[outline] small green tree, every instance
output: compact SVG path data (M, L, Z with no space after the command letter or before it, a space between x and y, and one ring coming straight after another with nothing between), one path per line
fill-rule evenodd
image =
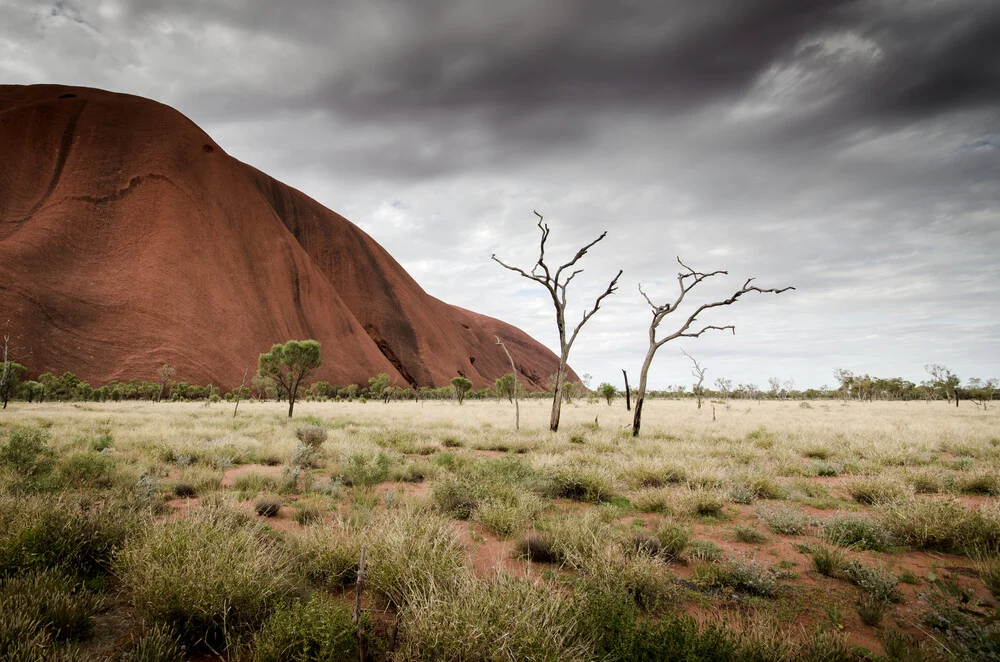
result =
M515 394L516 380L514 373L508 373L495 380L495 390L498 397L507 397L509 402L513 403L513 399Z
M460 405L463 403L466 394L472 388L472 382L466 378L460 376L452 379L450 382L454 390L456 397Z
M292 417L293 409L299 387L302 381L321 365L320 350L320 342L313 340L290 340L284 344L274 344L269 352L260 355L258 365L258 374L273 379L275 383L288 397L289 405L288 416Z
M605 382L598 387L598 392L601 397L605 398L609 406L611 405L613 399L617 394L617 389L612 385Z
M33 402L36 398L41 401L44 391L44 387L38 382L33 380L22 383L22 391L26 400L29 403Z
M28 371L26 367L16 362L7 360L0 363L0 399L5 410L10 397L14 394L24 375Z
M386 392L389 387L389 376L385 373L381 373L375 377L369 378L368 382L369 386L368 387L369 397L372 399L381 399L385 402L389 402L386 397Z

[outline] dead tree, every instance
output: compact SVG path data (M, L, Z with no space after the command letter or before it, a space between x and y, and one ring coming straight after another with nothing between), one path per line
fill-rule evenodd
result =
M252 364L248 364L246 368L239 388L236 393L236 400L235 404L233 417L236 417L241 398L246 387L248 375Z
M515 406L515 412L516 416L515 421L515 430L519 432L519 410L517 374L516 366L512 357L509 351L501 340L498 335L495 335L496 340L498 345L502 347L511 365L514 380L513 383L513 398Z
M692 361L693 365L691 374L698 379L698 380L693 389L697 398L697 408L700 410L702 406L702 398L703 390L702 386L707 368L702 367L700 363L685 351L682 349L683 354Z
M666 343L680 337L696 338L709 330L731 330L735 335L735 326L731 324L722 326L707 325L696 331L690 330L702 312L713 308L731 305L745 294L751 292L779 294L796 288L790 286L778 289L774 288L761 288L752 284L754 278L748 278L741 288L728 298L701 305L693 311L679 329L661 339L657 339L657 330L660 324L667 315L676 311L690 291L704 280L719 275L728 275L728 271L720 270L707 273L697 272L685 265L678 256L677 261L684 270L678 273L679 294L673 303L655 304L643 290L640 283L639 290L651 309L653 317L649 329L649 346L641 370L633 421L632 436L637 437L640 431L642 410L646 391L648 371L657 350Z
M631 407L630 386L629 388L627 373L625 369L622 370L625 384L625 395L627 411L631 411Z
M558 267L553 274L549 267L545 262L545 244L550 231L549 226L543 222L543 216L535 211L538 221L537 225L541 232L539 258L530 272L507 264L498 259L495 254L490 257L503 267L544 286L551 296L555 309L560 345L560 353L557 371L555 375L553 401L550 422L550 430L558 431L563 395L563 389L567 371L568 358L571 348L584 324L596 313L602 300L617 290L617 282L623 272L619 271L602 294L598 296L592 309L584 312L582 319L568 336L565 317L567 287L574 277L581 273L582 269L569 270L596 244L605 238L607 231L603 232L598 238L581 248L570 261Z

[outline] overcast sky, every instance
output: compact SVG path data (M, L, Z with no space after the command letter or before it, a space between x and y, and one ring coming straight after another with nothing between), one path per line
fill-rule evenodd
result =
M211 2L196 0L0 0L0 83L58 83L93 86L146 96L176 107L205 129L230 154L307 193L368 231L435 297L514 323L554 349L558 346L551 302L542 288L490 262L491 254L529 269L537 258L536 208L552 226L547 255L559 263L607 229L609 235L580 262L586 270L570 285L570 319L576 320L621 267L620 289L581 331L570 364L599 381L620 382L622 367L636 378L648 341L649 310L636 284L658 302L676 297L677 255L697 270L728 269L730 276L690 292L689 305L728 295L752 275L763 287L793 285L798 289L781 295L750 295L699 320L738 328L662 346L650 375L652 387L692 383L682 347L708 367L707 382L724 377L765 387L770 376L793 381L798 388L833 384L834 367L922 381L925 363L945 363L962 377L1000 377L1000 3L993 0L544 0L234 0ZM669 333L687 316L683 307L662 324Z

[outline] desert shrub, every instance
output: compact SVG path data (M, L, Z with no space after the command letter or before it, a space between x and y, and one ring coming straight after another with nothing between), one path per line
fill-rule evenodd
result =
M59 468L59 476L63 485L72 489L95 488L106 488L111 486L115 477L114 460L110 457L96 453L87 452L74 454L65 459Z
M0 613L0 659L21 662L42 662L59 659L56 655L52 655L52 636L41 623L38 619L25 612L2 609Z
M626 550L635 553L655 557L660 555L662 548L662 544L658 538L645 532L633 532Z
M271 476L258 472L249 472L237 477L232 486L234 490L238 491L246 495L255 495L261 492L276 492L279 488L278 481Z
M0 468L5 468L10 472L11 484L15 490L34 490L44 486L44 481L51 473L54 463L54 455L48 446L49 434L47 430L27 426L15 428L10 434L6 443L0 445Z
M681 504L684 511L692 515L704 517L718 517L722 516L724 512L725 500L720 494L712 490L702 489L694 489L688 491L680 497Z
M727 492L726 497L730 502L745 505L750 505L756 500L756 496L750 487L742 483L736 483L729 488Z
M766 508L757 508L756 515L767 524L768 528L775 533L782 535L800 535L805 531L810 519L802 512L791 508L777 507L768 507Z
M901 599L897 588L898 579L895 575L884 569L864 565L856 561L845 561L840 568L839 575L846 579L860 588L863 594L874 600L880 600L886 602L897 602Z
M995 471L986 470L962 475L956 480L955 487L961 492L968 494L988 495L995 496L1000 494L1000 478Z
M334 527L312 527L288 536L288 543L296 559L296 564L310 584L329 589L335 589L355 583L357 577L361 548L361 537L349 535L348 532Z
M185 498L193 497L197 495L197 490L192 484L185 482L178 482L173 487L173 493L176 497Z
M940 492L944 490L946 486L946 482L945 477L938 471L925 470L910 472L904 478L917 494L931 494Z
M914 548L966 553L980 546L992 547L1000 544L1000 516L995 512L982 509L969 509L955 501L913 501L884 507L880 515L880 519L888 531L900 542Z
M463 442L454 435L445 435L441 440L442 445L448 448L455 448L463 446Z
M559 467L552 471L545 477L542 488L545 494L554 498L564 498L584 502L599 503L609 501L617 494L610 480L602 473L595 470L579 467Z
M98 597L82 589L78 583L61 571L46 569L0 581L0 612L25 614L41 628L45 629L52 638L60 640L79 640L89 636L93 627L93 617L99 605Z
M767 541L767 536L762 533L753 525L736 525L733 530L735 540L738 542L755 544Z
M328 596L318 595L307 602L297 600L286 606L279 606L255 636L256 655L254 659L258 662L324 662L353 661L359 658L355 636L356 628L352 620L350 609L347 605Z
M85 579L105 574L111 566L116 550L122 546L129 535L141 528L148 520L148 514L134 508L129 504L111 500L95 504L83 504L72 501L56 501L34 497L0 497L0 577L36 569L59 568Z
M469 519L478 505L478 500L475 493L476 489L470 482L459 478L450 477L436 482L432 489L432 497L442 512L456 519L465 520Z
M356 452L350 454L342 468L341 481L348 486L370 487L386 481L388 477L390 468L393 464L393 459L388 453L380 451L376 453Z
M991 550L987 551L977 550L972 554L976 561L975 567L978 575L988 590L992 593L994 597L1000 598L1000 550Z
M902 501L910 497L910 492L906 485L895 480L882 476L856 478L845 485L848 492L857 502L869 505L876 505L893 503Z
M449 520L430 512L417 512L405 509L394 509L373 520L365 530L364 537L368 549L366 567L369 585L395 606L404 605L414 595L422 592L433 586L444 588L454 586L467 570L465 553L451 527Z
M304 502L300 502L296 506L293 515L293 520L301 525L306 526L318 523L323 521L325 513L325 509L316 503Z
M678 523L666 522L659 526L655 531L655 535L660 544L660 555L667 560L671 560L679 558L689 544L691 533L689 528Z
M811 444L804 447L800 450L801 455L806 458L821 460L827 460L833 455L832 451L826 446L819 444Z
M257 515L265 517L276 517L279 513L283 501L279 497L272 495L264 495L255 501L254 508Z
M169 627L159 624L148 629L140 638L136 639L120 657L120 662L184 662L184 648L179 638Z
M823 534L826 540L832 544L855 549L883 552L889 551L893 544L892 536L883 528L881 523L870 517L850 515L836 517L826 520L823 524Z
M450 590L431 587L417 594L401 616L403 636L396 660L480 660L485 662L517 660L574 661L590 658L590 648L575 634L576 617L574 602L554 588L500 574L481 580L465 576Z
M582 581L591 589L598 588L620 591L629 597L637 607L643 610L653 610L664 602L676 592L670 576L661 562L647 554L629 554L623 555L613 546L605 546L583 560L579 567L583 577Z
M740 477L738 483L746 487L755 499L784 499L788 496L786 491L769 476L761 473L750 473Z
M622 473L622 479L631 489L648 488L656 488L683 482L687 477L686 471L681 467L669 465L632 464Z
M271 613L278 604L301 586L290 552L280 545L268 529L255 526L236 526L224 516L214 515L193 516L148 528L143 536L129 544L118 557L118 573L137 611L152 624L162 624L173 628L185 643L196 648L220 651L225 650L232 640L257 628Z
M501 538L505 538L528 527L542 507L538 498L528 492L516 492L507 498L491 497L485 499L477 505L472 515L472 519L481 524L490 531Z
M544 563L556 563L560 562L560 558L557 553L551 536L542 532L530 532L519 540L515 546L515 555L519 557L533 562Z
M314 448L318 448L327 440L327 430L319 426L311 425L298 427L295 433L297 438L301 443Z
M698 581L706 586L728 588L738 592L765 597L772 597L778 594L781 587L776 572L763 566L754 557L736 553L720 563L700 565L696 567L696 577Z
M856 610L862 623L871 626L875 626L880 623L889 604L886 600L865 593L860 597L856 606Z
M670 491L663 489L657 489L643 489L631 495L630 499L636 509L642 512L667 514L672 512L672 501Z
M686 553L692 560L699 561L714 561L719 559L722 554L721 548L714 542L707 540L691 540L687 547Z
M921 596L926 608L921 617L922 622L937 631L937 635L943 639L943 647L950 652L950 658L958 660L1000 660L1000 623L995 619L982 619L969 612L966 596L953 585L937 582L933 588Z
M817 476L824 477L834 477L839 475L843 470L843 466L835 462L817 462L812 465Z
M811 555L815 569L822 575L832 577L837 575L847 562L844 552L839 549L825 546L819 546L811 549Z

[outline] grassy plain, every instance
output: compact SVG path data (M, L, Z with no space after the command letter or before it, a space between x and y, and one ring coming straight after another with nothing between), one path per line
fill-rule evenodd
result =
M513 407L505 402L300 403L290 421L282 404L243 402L235 419L230 404L11 404L0 421L0 659L95 659L172 660L219 654L239 660L356 660L360 645L371 659L416 660L844 659L1000 659L996 601L1000 578L1000 411L932 403L746 402L649 401L642 438L631 439L625 405L577 401L564 407L560 432L547 431L548 402L522 402L520 434L513 431ZM352 611L360 590L362 611L356 627ZM357 584L362 548L365 555L364 582Z

